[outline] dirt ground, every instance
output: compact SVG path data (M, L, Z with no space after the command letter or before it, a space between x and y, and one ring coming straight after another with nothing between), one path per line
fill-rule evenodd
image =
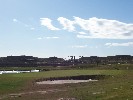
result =
M51 85L37 84L34 82L29 82L26 87L20 89L19 91L5 95L1 96L0 99L1 100L77 100L76 98L72 97L71 96L68 91L69 91L74 84L69 84Z
M25 87L23 87L16 91L16 92L1 96L0 99L1 100L79 100L74 97L73 96L71 93L73 90L71 90L75 87L81 87L85 84L86 84L91 81L91 82L96 81L98 80L91 80L92 77L96 77L94 76L95 75L91 76L91 78L87 76L73 76L74 79L69 78L71 79L67 79L69 80L66 79L70 77L63 77L62 79L62 77L58 79L59 78L55 79L52 79L52 81L48 79L49 80L44 79L44 81L42 80L40 81L34 80L30 80L23 86ZM59 83L57 84L44 84L45 82L48 83ZM81 78L85 79L83 80L79 79ZM64 80L65 79L67 80ZM77 80L78 79L80 80ZM39 82L39 85L38 83ZM65 83L67 84L64 84Z

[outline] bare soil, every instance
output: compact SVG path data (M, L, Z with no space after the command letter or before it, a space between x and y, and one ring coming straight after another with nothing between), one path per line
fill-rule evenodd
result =
M72 87L78 87L78 86L80 87L87 83L81 83L69 84L71 83L63 84L50 84L52 85L46 84L36 84L36 82L44 80L46 81L51 80L55 80L60 79L62 83L65 78L68 81L72 80L73 81L77 79L80 81L83 81L81 80L83 77L84 81L87 81L89 78L89 81L94 78L95 79L105 78L104 77L104 76L99 77L98 75L92 76L82 76L66 77L53 78L45 79L47 78L35 80L31 80L24 86L26 87L22 87L19 91L18 89L17 94L16 92L1 96L0 99L1 100L79 100L77 99L70 94L69 91L70 89L71 91Z

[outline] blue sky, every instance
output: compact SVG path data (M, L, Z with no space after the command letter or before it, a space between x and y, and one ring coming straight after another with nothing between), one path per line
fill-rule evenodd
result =
M65 58L71 55L78 57L81 56L108 56L121 54L124 55L133 55L133 15L132 11L133 9L132 4L133 6L133 0L0 0L0 56L16 55L30 55L38 57L45 57L56 56Z

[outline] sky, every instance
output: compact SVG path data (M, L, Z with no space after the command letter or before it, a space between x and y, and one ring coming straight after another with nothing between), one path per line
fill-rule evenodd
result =
M106 56L123 55L133 55L133 12L132 14L133 8L133 0L0 0L0 57L3 57L11 55L16 56L24 55L31 56L39 57L43 58L56 56L59 57L66 58L69 56L77 56L75 57L84 56L98 56L102 57Z

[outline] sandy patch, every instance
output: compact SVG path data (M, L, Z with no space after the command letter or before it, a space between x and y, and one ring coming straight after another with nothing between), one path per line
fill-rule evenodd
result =
M57 80L49 81L51 80L46 81L36 82L38 84L52 84L50 85L55 84L60 84L73 83L77 83L88 82L93 81L97 81L99 80L94 80L88 79L90 80Z
M78 100L75 98L58 98L60 99L56 99L59 100Z

